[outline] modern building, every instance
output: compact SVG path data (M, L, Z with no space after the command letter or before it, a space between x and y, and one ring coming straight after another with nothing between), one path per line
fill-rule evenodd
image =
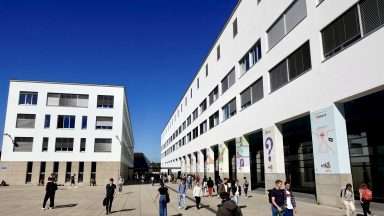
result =
M146 157L144 153L140 152L135 152L134 155L134 173L138 173L140 176L142 173L146 173L150 171L150 162L148 158Z
M374 199L382 202L384 198L384 187L381 180L384 175L384 143L381 136L384 119L384 64L382 51L384 47L384 3L379 0L257 0L241 0L236 6L200 67L197 73L161 134L161 168L176 167L172 172L193 173L215 177L219 176L234 179L250 178L251 189L260 188L266 190L272 188L276 179L291 180L293 190L316 195L319 204L339 207L339 190L349 182L353 183L356 192L362 182L367 183L373 190Z
M111 177L117 178L120 174L127 179L133 173L133 159L134 141L127 99L124 86L101 85L68 83L12 80L10 83L4 133L10 134L11 138L5 135L3 139L0 178L4 180L11 185L36 184L42 179L46 181L50 173L58 173L58 184L66 184L70 182L71 175L76 174L77 183L89 185L91 177L98 183L103 184ZM12 138L18 145L18 148L12 145Z

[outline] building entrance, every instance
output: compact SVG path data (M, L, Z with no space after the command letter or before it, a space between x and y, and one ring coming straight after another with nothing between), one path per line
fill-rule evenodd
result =
M228 154L229 164L229 179L234 180L238 179L237 178L237 172L236 155L236 141L234 140L227 142Z
M292 189L295 191L314 194L316 193L315 175L314 168L313 147L312 143L311 130L310 116L308 115L286 123L285 122L282 126L284 149L285 167L286 179L291 181Z
M382 181L384 174L384 150L383 127L382 125L384 121L384 90L352 101L345 102L344 106L348 137L352 176L353 180L355 195L358 196L358 189L361 183L365 183L372 189L374 201L384 202L384 188Z
M251 190L253 190L259 188L265 188L265 184L264 163L263 142L263 140L262 131L254 133L245 136L245 138L248 142L249 144L250 154L250 158L251 186Z

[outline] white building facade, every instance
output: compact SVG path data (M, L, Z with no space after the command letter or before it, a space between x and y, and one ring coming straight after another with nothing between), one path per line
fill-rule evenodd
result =
M384 63L382 54L384 33L384 3L379 0L337 0L267 0L241 0L236 6L163 131L161 135L161 166L174 172L197 174L201 176L237 179L249 178L252 189L262 188L266 190L272 188L276 179L291 181L295 191L316 194L317 202L322 205L339 206L339 190L348 183L353 183L356 193L360 184L364 182L373 189L374 200L384 200L384 188L379 180L384 174L384 145L380 138L381 132L377 125L384 121Z
M124 86L116 86L102 85L13 80L10 83L4 132L10 135L19 146L14 148L11 138L6 135L3 139L0 178L12 185L17 185L29 183L36 184L42 180L46 181L51 172L57 174L59 184L69 183L72 175L76 174L76 183L89 185L91 178L96 180L96 183L104 184L110 177L117 178L121 175L127 179L133 169L133 154L134 142L126 94Z

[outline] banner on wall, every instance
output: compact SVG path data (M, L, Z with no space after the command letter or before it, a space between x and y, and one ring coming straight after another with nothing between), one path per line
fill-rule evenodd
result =
M316 112L310 113L311 120L312 136L313 148L315 171L315 173L322 173L320 174L329 173L339 173L338 152L337 144L336 139L335 122L334 115L334 107L332 106Z
M248 173L250 170L250 163L249 146L248 142L244 142L242 137L236 139L236 162L237 172L240 173Z
M267 128L263 129L263 139L264 157L265 169L265 173L273 173L276 169L276 161L275 154L276 156L275 149L276 149L274 141L275 137L275 127L274 126Z

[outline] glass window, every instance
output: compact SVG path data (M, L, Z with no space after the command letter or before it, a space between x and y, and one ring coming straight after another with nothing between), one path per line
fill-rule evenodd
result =
M236 98L235 98L228 103L222 108L223 112L223 120L227 120L229 118L235 115L237 111L236 108Z
M37 92L29 92L21 91L19 95L19 105L35 105L37 104L38 94Z
M363 33L367 34L375 30L381 26L384 25L384 2L381 0L365 0L360 3L360 9L362 25Z
M200 105L200 109L202 114L207 108L207 101L205 98L201 104Z
M48 137L44 137L43 139L42 148L42 152L47 152L48 150L48 146L49 138Z
M96 129L106 129L111 130L113 126L113 117L105 117L97 116L96 119Z
M204 134L207 130L207 120L203 121L200 125L200 135Z
M59 115L58 118L57 124L57 128L71 128L71 129L75 128L75 116L69 116Z
M17 114L16 128L34 128L35 126L35 121L36 115L34 114Z
M235 83L236 79L235 72L235 68L233 68L224 78L221 82L222 86L222 94L223 94Z
M192 116L193 114L193 121L197 119L198 117L198 109L196 108L193 112Z
M251 88L248 87L247 89L240 94L241 100L241 108L243 109L249 106L250 104L251 106Z
M75 94L55 93L48 93L47 96L47 106L55 106L74 107L88 107L88 103L89 97L88 95L79 94Z
M100 108L113 108L114 106L114 96L104 95L98 95L97 107Z
M199 136L198 132L198 128L197 126L194 130L193 128L192 135L192 139L194 139L198 137Z
M82 116L82 129L86 129L87 127L87 116Z
M219 111L215 112L214 114L209 117L209 128L211 129L219 124Z
M86 148L86 138L81 138L80 143L80 152L85 152Z
M47 114L46 116L45 114L44 128L50 128L50 125L51 115Z
M73 151L73 145L74 139L72 138L56 138L55 149L56 152L61 151Z
M235 37L237 35L238 31L237 18L233 21L233 37Z
M218 88L218 86L216 86L211 92L209 95L209 105L213 104L219 97Z
M208 65L207 63L205 67L206 77L207 77L209 73L208 69Z
M218 45L217 50L217 60L221 59L220 58L220 45Z
M112 139L108 138L97 138L96 137L95 142L94 152L111 152Z
M18 147L15 147L14 145L13 150L15 152L32 152L33 146L33 137L15 137L14 141L18 144Z

